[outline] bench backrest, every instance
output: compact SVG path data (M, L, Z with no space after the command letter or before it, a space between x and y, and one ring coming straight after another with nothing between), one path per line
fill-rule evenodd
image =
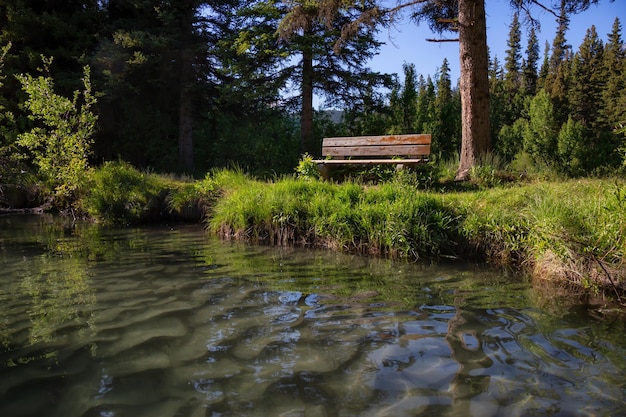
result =
M324 138L322 146L322 156L331 156L339 159L347 157L374 156L404 156L412 158L417 158L430 155L431 138L431 134L409 134L405 135L364 136L356 137L346 137Z

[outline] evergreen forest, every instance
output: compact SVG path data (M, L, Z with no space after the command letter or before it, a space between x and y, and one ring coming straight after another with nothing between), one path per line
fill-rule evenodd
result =
M366 66L381 44L376 40L377 26L364 26L338 47L337 40L346 24L357 19L365 6L341 9L330 24L312 19L284 36L290 2L197 1L157 2L144 0L76 1L0 1L2 59L0 139L0 183L14 183L19 173L38 171L52 177L81 175L81 158L96 166L108 160L124 160L141 169L201 176L211 168L235 165L258 175L292 173L302 154L319 155L321 138L330 135L358 135L419 132L433 134L433 161L457 160L461 142L461 106L457 81L451 79L448 61L444 60L437 74L417 74L414 65L406 63L400 75L375 73ZM625 162L624 127L626 120L626 55L620 22L616 17L611 34L602 35L591 25L581 46L568 46L566 12L563 8L553 43L539 46L533 25L522 25L517 13L511 23L505 58L490 57L489 75L492 158L500 165L524 171L547 171L570 177L620 173ZM311 108L314 93L326 108L336 109L341 119ZM62 165L73 165L73 174L56 171ZM70 125L70 114L85 123ZM522 32L529 41L522 46Z

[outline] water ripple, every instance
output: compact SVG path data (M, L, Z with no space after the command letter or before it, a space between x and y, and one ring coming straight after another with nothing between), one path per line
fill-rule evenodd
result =
M210 241L202 234L183 234L154 230L128 232L139 252L109 249L105 244L124 245L123 232L114 232L112 241L100 238L97 249L107 261L50 265L49 259L33 258L27 267L20 254L7 269L25 274L9 279L0 277L0 300L4 301L0 317L0 416L78 417L133 416L167 417L228 416L401 416L626 415L626 345L623 339L624 325L599 323L569 310L560 315L537 308L526 295L530 287L480 273L387 263L315 252L232 246ZM45 271L52 271L56 281L51 284Z

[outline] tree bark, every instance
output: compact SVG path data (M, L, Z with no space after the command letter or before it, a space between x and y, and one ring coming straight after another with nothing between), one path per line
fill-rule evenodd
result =
M300 150L303 155L306 152L313 154L312 144L313 132L313 80L314 76L313 71L313 55L310 48L306 48L303 52L302 77L302 98L301 121L301 137Z
M187 172L193 171L194 167L193 142L193 123L191 98L187 88L183 87L180 93L179 122L179 163L182 169Z
M182 169L187 172L192 172L194 168L193 137L193 110L191 94L191 86L193 82L193 56L191 39L193 31L193 17L194 9L190 6L184 10L184 18L182 24L184 32L182 36L183 44L179 53L180 65L180 86L178 147L179 149L179 164Z
M459 0L459 31L460 53L460 88L462 111L462 142L459 168L456 174L456 180L460 181L467 180L471 169L477 162L479 157L489 151L491 146L490 134L489 111L488 53L487 49L485 0Z

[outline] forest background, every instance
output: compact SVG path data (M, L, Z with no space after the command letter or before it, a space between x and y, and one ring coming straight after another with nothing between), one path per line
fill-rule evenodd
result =
M2 28L0 43L5 46L2 73L2 134L0 138L1 182L36 167L42 145L32 133L46 131L44 117L33 107L37 80L45 82L58 97L73 97L73 104L93 113L93 147L87 151L91 163L122 159L141 169L202 175L211 168L236 164L257 175L291 173L304 151L317 156L323 136L423 132L433 134L433 161L459 158L461 110L458 85L452 80L449 61L444 59L436 74L418 74L414 64L405 63L402 75L374 73L367 64L381 46L379 28L364 26L337 51L336 41L344 24L357 18L362 9L343 9L331 27L320 23L307 32L297 32L288 39L280 36L280 25L290 8L286 2L194 1L177 2L129 1L13 1L0 1ZM564 8L552 44L540 45L534 25L525 24L524 14L512 13L505 57L490 57L491 126L493 150L500 162L521 170L547 170L568 176L601 175L621 172L625 159L623 124L626 120L626 63L621 23L616 17L610 34L600 35L591 24L582 43L575 48L567 43L568 20ZM330 120L328 112L315 112L312 123L306 124L303 109L309 98L303 97L306 79L325 106L340 110L341 119Z

